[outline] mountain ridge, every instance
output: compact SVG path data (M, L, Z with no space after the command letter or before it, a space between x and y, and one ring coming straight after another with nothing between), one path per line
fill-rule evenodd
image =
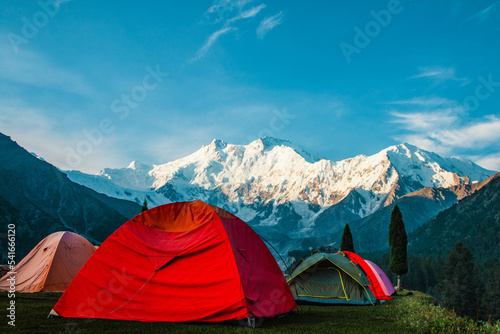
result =
M113 169L107 168L92 176L75 171L66 171L69 177L78 183L83 184L93 177L109 179L112 184L140 193L156 190L174 179L182 180L199 185L206 189L214 189L230 181L227 172L234 173L230 177L241 178L237 181L244 185L252 185L255 176L263 177L266 172L271 172L273 177L284 179L282 172L288 172L288 176L292 175L294 167L304 167L300 171L316 173L317 178L325 177L323 170L333 170L330 176L336 181L335 177L343 172L368 162L375 166L366 166L363 172L372 172L380 163L386 167L395 167L399 183L408 188L414 188L414 183L420 183L419 188L430 186L448 186L482 180L493 173L482 168L467 160L454 158L443 158L431 152L427 152L409 144L402 144L389 147L371 156L360 155L339 161L332 161L322 158L315 154L301 153L289 146L285 146L289 141L266 137L245 145L232 145L220 140L214 139L211 144L202 146L199 150L185 157L160 165L148 165L134 161L126 168ZM342 186L347 189L341 197L335 196L320 205L331 205L341 200L350 190L358 187L349 184L359 174L358 170L347 176L347 182ZM272 155L260 171L260 175L256 175L254 165L266 154L272 153L276 149L282 156L277 159L276 154ZM298 194L298 198L314 203L314 199L310 196L311 187L317 186L313 181L310 187L304 186ZM107 193L105 187L99 188L94 182L91 187L102 193ZM290 151L302 158L307 162L300 164ZM450 172L440 167L436 160L445 165L455 172ZM248 182L241 182L243 173L249 174ZM304 156L315 156L314 162L308 162ZM114 189L107 194L114 197L119 197ZM292 163L289 167L278 161L280 159ZM426 168L419 168L422 162L431 161L423 166ZM438 175L434 178L428 177L425 173ZM406 155L406 161L402 161L402 155ZM391 169L385 177L391 177ZM235 164L238 168L228 169ZM412 192L407 190L402 193Z
M72 180L109 196L142 203L146 198L152 206L178 201L202 200L230 211L265 234L275 233L286 237L281 240L314 237L326 238L334 226L343 228L345 223L365 218L389 206L406 195L426 188L445 188L475 184L494 174L468 160L457 158L445 158L407 143L391 146L371 156L361 155L338 161L330 161L286 140L265 137L244 145L233 145L217 139L185 157L159 165L132 162L127 168L105 169L96 175L89 175L73 171L66 172Z

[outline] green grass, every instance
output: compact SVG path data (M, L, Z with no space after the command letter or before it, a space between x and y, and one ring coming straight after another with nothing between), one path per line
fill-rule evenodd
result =
M471 319L457 316L454 312L443 308L432 303L432 297L417 291L412 298L406 298L399 301L398 307L398 311L400 315L401 322L411 328L417 330L421 333L454 333L458 334L473 333L485 333L500 334L500 320L495 323L477 322Z
M127 321L57 318L47 318L48 314L57 301L61 294L53 293L16 294L16 327L7 325L8 318L6 317L9 300L5 293L0 293L0 306L1 312L0 333L109 333L236 333L298 333L302 334L315 333L431 333L430 329L423 323L416 321L410 322L401 320L411 318L409 312L419 314L414 308L424 310L433 299L425 295L416 293L410 296L398 295L393 300L377 306L305 306L282 317L265 320L257 329L253 330L232 324L178 323L147 323Z

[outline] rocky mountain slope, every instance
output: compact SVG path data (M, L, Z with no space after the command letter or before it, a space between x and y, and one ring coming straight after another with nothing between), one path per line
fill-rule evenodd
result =
M470 196L466 197L451 207L441 212L410 234L409 239L408 251L413 254L437 255L446 256L459 239L474 255L475 260L480 261L491 260L496 262L500 253L500 172L489 179L480 190Z
M118 227L141 210L138 204L109 197L73 182L63 173L53 166L29 153L7 137L0 133L0 214L1 228L0 233L6 233L8 224L15 224L16 228L17 246L16 256L18 261L42 239L50 233L63 230L72 231L83 235L95 244L101 242ZM0 238L1 257L5 258L7 247L3 244L7 238Z
M483 187L488 182L478 182L473 184L461 184L447 188L433 188L427 187L420 190L403 196L390 205L383 208L371 215L361 219L355 220L349 223L352 232L355 237L356 249L362 252L368 252L382 250L388 248L388 233L391 213L396 203L403 214L406 232L410 233L440 212L450 207L462 199L472 194ZM342 231L337 231L336 236Z

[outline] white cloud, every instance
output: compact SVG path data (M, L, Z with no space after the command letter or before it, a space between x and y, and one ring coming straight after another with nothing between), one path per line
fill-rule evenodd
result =
M226 25L228 25L232 23L242 19L246 19L254 17L263 9L266 7L263 3L261 5L253 7L247 10L241 12L236 16L226 21Z
M447 129L434 134L435 139L440 141L444 145L452 147L467 148L481 148L489 145L498 143L500 140L500 119L495 116L491 115L480 121L457 128Z
M284 17L284 16L283 12L279 12L278 14L266 18L261 21L259 26L257 29L257 35L259 39L263 39L266 33L268 32L280 24L283 23Z
M402 100L389 102L389 104L404 105L415 105L427 107L446 106L454 106L458 104L455 100L451 100L446 98L436 97L415 97L409 100Z
M188 62L194 62L199 60L205 56L211 47L217 40L222 35L237 29L236 24L241 21L248 20L257 16L266 8L265 4L257 5L245 10L245 6L253 0L242 0L238 1L226 0L217 0L212 3L204 15L213 23L222 24L221 28L210 35L210 36L205 43L198 51L195 57L191 58ZM261 29L262 23L258 30L262 36L275 26L281 23L282 17L282 12L268 19L266 26Z
M409 100L401 100L389 102L389 104L405 111L395 110L389 112L393 116L392 123L402 124L403 128L414 132L429 131L457 126L467 110L456 101L445 98L435 97L415 97Z
M389 103L395 108L399 106L401 110L394 110L388 111L393 118L389 121L400 126L404 133L395 137L396 140L410 143L427 150L446 155L458 154L479 157L475 159L485 167L496 170L500 169L500 164L496 164L498 160L495 151L500 151L500 119L496 114L480 118L470 118L467 114L465 109L454 101L445 98L435 97L426 98L422 97L416 97L409 100L394 101Z
M492 115L481 119L467 122L454 115L449 115L445 113L440 114L424 113L399 113L393 112L392 115L397 118L392 122L404 125L403 128L411 132L394 138L397 140L410 143L427 150L446 155L454 154L458 151L473 152L479 152L483 151L490 152L496 149L500 149L499 145L500 141L500 119L496 116ZM475 159L477 163L486 168L496 170L500 170L500 154L483 153L479 158Z
M394 112L390 114L396 118L391 121L394 123L402 124L405 129L413 131L426 131L444 127L450 127L458 122L458 116L450 110L443 110L432 112L416 112L408 113Z
M461 78L457 77L455 68L451 67L450 68L446 68L435 66L437 67L420 67L419 69L420 73L410 78L413 79L424 78L428 78L435 81L437 83L448 81L454 81L459 82L463 85L469 84L469 80L466 78Z
M205 16L210 19L215 23L219 23L225 21L230 16L234 16L234 12L235 13L241 12L246 5L254 0L215 0L205 13Z
M236 28L230 27L225 27L211 34L205 43L198 51L196 55L191 61L192 62L196 61L200 59L205 56L205 55L211 47L218 39L221 36L231 31L236 30Z
M488 116L479 120L467 121L449 109L425 112L390 112L395 119L391 120L392 123L401 124L405 130L408 130L414 133L405 136L408 138L417 139L421 142L426 142L428 147L431 141L436 145L444 147L448 147L450 151L454 148L483 148L489 145L498 143L500 140L500 119L493 115Z
M470 159L474 160L477 164L485 168L496 171L500 171L500 153L495 153L497 154L491 154L486 156L474 157L470 157Z
M444 79L450 79L455 77L455 69L453 68L428 67L421 67L419 69L421 73L417 75L414 76L414 78L431 77L436 77Z

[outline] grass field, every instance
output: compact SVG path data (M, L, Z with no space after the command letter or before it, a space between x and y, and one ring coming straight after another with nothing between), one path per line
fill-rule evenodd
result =
M414 328L398 320L400 316L406 316L402 312L402 305L409 300L424 304L428 304L432 301L431 297L418 293L409 296L401 295L397 296L392 300L376 306L304 306L282 317L271 319L267 319L257 328L253 330L233 324L177 323L146 323L131 321L97 320L85 319L53 318L47 318L48 314L57 301L61 294L53 293L16 294L16 327L8 326L7 309L9 302L6 293L0 293L0 308L2 312L0 327L0 333L90 333L94 334L107 333L215 333L298 333L303 334L318 333L426 333L431 331L420 328Z
M98 320L58 318L47 318L48 314L57 301L61 294L53 293L16 294L16 327L7 325L8 318L6 317L9 300L4 292L0 296L0 308L3 314L0 326L0 333L94 333L208 333L244 333L248 332L263 333L329 333L333 332L350 333L408 333L407 329L395 322L395 315L397 299L384 304L375 306L305 306L301 306L302 311L298 309L283 317L265 320L256 330L239 327L235 324L172 323L145 323L130 321Z

